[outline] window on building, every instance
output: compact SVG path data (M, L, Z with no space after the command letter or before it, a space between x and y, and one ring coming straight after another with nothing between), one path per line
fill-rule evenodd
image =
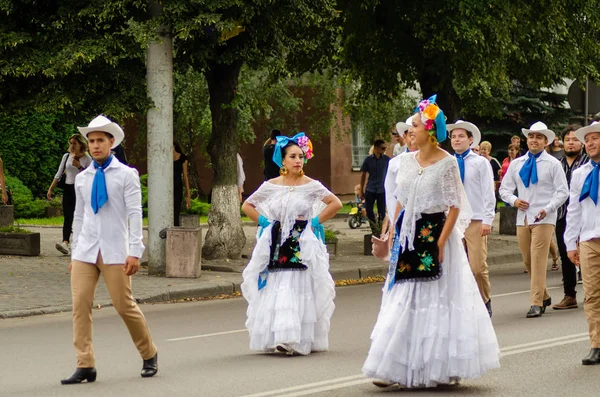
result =
M365 140L364 135L364 124L361 122L353 122L352 125L352 137L351 141L352 149L352 168L354 171L358 171L362 165L363 161L368 155L369 150L371 145Z

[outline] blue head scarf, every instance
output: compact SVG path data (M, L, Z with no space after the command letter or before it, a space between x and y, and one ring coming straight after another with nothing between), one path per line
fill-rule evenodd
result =
M426 120L430 120L435 125L436 137L437 141L440 143L447 139L447 133L446 120L445 116L443 112L439 107L436 102L437 98L437 94L435 94L426 100L421 100L413 112L419 112L421 117L425 115ZM432 119L427 116L435 113L435 117ZM430 106L435 106L427 111L425 110Z

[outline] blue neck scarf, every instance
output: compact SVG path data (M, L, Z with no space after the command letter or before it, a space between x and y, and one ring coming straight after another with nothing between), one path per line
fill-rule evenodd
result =
M299 138L305 136L305 132L300 132L291 138L284 136L276 136L277 143L275 145L274 151L272 159L274 163L278 165L281 169L282 165L282 150L289 142L293 142L297 144Z
M456 153L454 154L457 160L460 172L461 181L464 183L465 173L465 167L464 160L466 156L470 153L470 148L461 154Z
M536 161L536 159L540 157L543 152L543 149L541 152L535 155L530 152L527 152L528 158L519 172L519 174L526 188L530 187L530 184L537 184L538 180Z
M590 163L593 167L587 176L584 182L580 196L579 201L583 201L585 198L590 197L596 206L598 203L598 194L600 174L600 162L597 163L591 160L590 159Z
M113 158L112 153L108 158L103 164L99 164L94 160L93 164L96 171L93 182L92 189L91 205L93 210L96 215L100 208L106 203L108 199L108 195L106 185L104 170L109 166Z

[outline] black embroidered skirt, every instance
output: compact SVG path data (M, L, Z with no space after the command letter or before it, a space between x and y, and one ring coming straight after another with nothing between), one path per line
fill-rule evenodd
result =
M308 221L304 220L297 220L294 225L289 235L285 241L281 242L281 222L275 221L272 228L272 240L270 255L270 262L268 266L268 271L297 271L306 270L307 266L302 264L299 241L300 236L307 226Z
M413 242L414 250L406 250L399 255L398 262L396 267L395 282L401 282L406 280L425 281L436 280L441 276L442 272L441 265L439 262L439 254L438 241L445 223L446 219L444 212L429 214L422 214L421 219L416 222L415 231L415 236Z

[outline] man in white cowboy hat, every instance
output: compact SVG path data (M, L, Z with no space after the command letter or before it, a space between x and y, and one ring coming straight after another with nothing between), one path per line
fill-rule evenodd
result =
M393 155L394 157L406 151L408 145L407 142L407 132L411 125L411 120L410 116L405 122L399 122L396 124L396 128L394 132L391 133L393 137L396 142L393 149Z
M98 116L85 127L77 127L88 140L90 153L94 161L93 165L77 175L75 182L76 204L73 229L72 255L70 267L73 314L74 345L77 356L77 369L71 377L61 380L62 385L96 381L95 361L92 343L92 308L95 290L100 274L102 274L113 305L125 323L143 360L141 377L151 377L157 373L157 349L153 342L145 319L132 295L131 276L139 270L141 257L145 248L142 242L142 221L141 192L138 172L134 169L121 164L111 152L124 138L124 133L120 126L103 116Z
M522 133L527 139L527 145L529 150L526 154L511 161L506 174L502 181L500 188L500 195L502 200L517 208L517 236L524 263L530 276L531 290L531 306L526 316L528 318L540 317L545 311L546 307L551 305L551 298L546 287L546 277L549 249L557 218L557 209L568 199L568 188L566 178L559 161L547 153L544 149L549 143L553 142L555 134L543 123L538 121L532 125L530 129L523 128ZM518 196L513 193L518 190Z
M600 168L600 123L595 122L590 125L579 129L575 132L578 139L584 143L590 161L574 171L572 176L570 188L570 198L567 211L566 226L564 237L569 258L575 265L580 264L583 281L585 300L584 308L588 324L591 347L590 353L582 361L582 365L593 365L600 364L600 222L600 208L598 204ZM579 240L579 252L576 246Z
M491 290L487 260L487 237L491 232L496 206L493 171L489 161L485 158L471 151L471 148L479 144L481 140L481 133L477 126L467 121L458 120L453 124L448 124L447 129L451 139L451 145L458 163L461 176L473 213L471 222L465 231L465 240L470 267L476 280L482 298L491 317L492 314L491 301Z

